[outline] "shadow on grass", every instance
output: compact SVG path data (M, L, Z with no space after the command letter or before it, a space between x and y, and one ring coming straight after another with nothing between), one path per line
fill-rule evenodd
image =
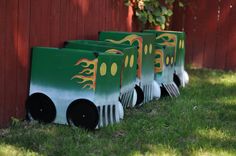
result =
M229 73L204 70L190 70L190 84L185 88L181 90L181 96L175 99L168 98L164 98L160 100L151 102L138 109L130 109L126 110L125 118L120 124L116 124L112 126L105 127L94 132L87 132L78 128L72 128L67 126L59 125L21 124L11 127L6 134L1 137L0 144L9 144L26 150L31 150L43 155L122 155L126 156L133 155L156 154L183 155L192 155L197 152L201 155L203 151L212 152L213 149L216 153L222 151L232 155L236 154L236 96L236 84L233 83L229 85L219 80Z

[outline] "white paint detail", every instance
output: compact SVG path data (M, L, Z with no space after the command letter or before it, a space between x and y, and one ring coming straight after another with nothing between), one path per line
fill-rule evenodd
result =
M185 87L185 85L189 83L189 77L188 73L184 70L183 75L183 87Z
M133 107L136 105L137 101L137 93L135 89L134 88L133 93L132 106Z
M74 100L81 99L85 99L89 100L94 103L97 107L100 106L99 119L99 123L97 127L96 128L102 127L107 125L108 123L108 117L112 119L112 113L109 117L107 114L107 106L110 105L115 105L116 118L115 121L118 122L122 119L124 118L124 111L123 107L119 101L118 102L119 92L117 92L107 95L99 95L92 91L85 91L77 90L79 91L72 90L68 90L54 87L42 86L31 83L30 86L30 95L34 93L42 93L48 96L52 100L55 105L56 109L56 117L54 121L52 122L62 124L67 124L66 113L68 107ZM102 110L103 112L103 107L105 104L105 116L103 117ZM104 117L106 121L104 126L103 123ZM112 112L112 108L111 107L111 112Z
M181 82L181 86L183 87L187 86L185 85L189 83L189 76L187 72L185 71L184 66L179 66L181 67L175 67L175 69L176 73L179 78Z
M119 101L117 105L118 107L117 111L118 109L118 113L116 114L119 114L119 119L123 119L124 117L124 109L121 103Z
M176 97L180 95L179 89L178 88L174 82L170 83L163 83L163 85L170 96L171 97Z
M160 86L156 81L153 81L153 99L159 99L161 95L161 91Z
M70 91L57 88L42 86L34 84L31 83L30 88L30 95L34 93L42 93L46 95L52 100L55 105L56 109L56 117L54 121L54 123L64 124L68 124L66 118L66 112L68 107L74 100L79 99L83 99L81 98L87 99L91 101L96 105L94 101L94 92L92 92Z

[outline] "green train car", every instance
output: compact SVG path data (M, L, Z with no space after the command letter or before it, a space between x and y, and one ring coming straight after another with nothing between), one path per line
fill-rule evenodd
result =
M172 97L176 97L180 95L179 89L178 88L174 82L174 80L173 82L175 70L174 65L174 49L176 49L172 46L164 46L157 43L155 45L155 64L154 69L155 79L161 86L161 96L163 96L168 95Z
M122 44L133 45L138 47L137 62L136 84L143 90L144 96L144 100L143 104L155 98L159 98L160 96L160 87L156 81L154 81L154 47L155 35L148 33L123 32L100 32L99 35L99 40L106 41L117 44Z
M115 44L108 42L103 41L85 40L73 40L71 41L67 41L65 47L75 49L91 50L100 52L105 53L122 53L124 56L123 64L122 66L121 79L120 100L122 104L125 108L128 107L133 107L138 105L142 103L143 99L143 95L138 86L135 86L136 78L136 74L137 54L137 47L133 46L119 44Z
M122 69L122 62L124 58L124 54L108 53L98 53L94 51L88 51L84 50L63 48L62 49L54 48L36 47L32 49L32 55L29 96L26 102L26 109L28 118L39 121L49 123L69 124L84 127L90 129L101 127L118 122L123 118L124 114L123 107L119 101L120 89L120 84L121 80L120 77Z
M143 31L146 33L152 33L156 35L156 42L164 46L168 46L175 47L174 54L175 52L174 59L174 67L175 69L174 80L177 86L183 86L183 87L189 82L189 78L188 74L185 70L184 66L185 62L185 33L180 31L162 31L148 30Z

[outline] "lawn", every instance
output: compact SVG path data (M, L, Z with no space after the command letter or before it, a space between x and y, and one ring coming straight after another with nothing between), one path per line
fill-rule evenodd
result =
M0 129L0 156L4 155L8 156L13 155L23 156L28 155L51 155L55 156L66 155L115 155L128 156L151 155L223 155L236 155L236 73L211 70L207 70L189 69L190 79L190 84L185 88L180 90L182 96L172 99L168 97L155 101L149 103L138 109L130 109L126 110L124 119L121 123L106 127L99 130L89 132L79 128L52 124L46 125L35 123L20 122L15 119L9 129Z

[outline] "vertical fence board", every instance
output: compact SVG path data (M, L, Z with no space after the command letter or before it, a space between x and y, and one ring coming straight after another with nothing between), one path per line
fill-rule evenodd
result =
M51 6L49 7L51 7L50 11L51 9L50 18L50 46L56 46L54 47L62 46L62 43L60 41L60 16L61 14L60 10L61 4L60 0L51 0Z
M105 9L105 0L101 0L100 3L98 0L96 5L99 5L99 7L97 7L96 12L97 10L96 15L98 15L97 22L96 22L97 24L98 32L100 31L104 31L105 29L105 16L106 16L105 12L106 14Z
M205 27L205 23L204 22L205 18L204 17L208 11L208 9L206 5L206 1L204 0L198 0L200 1L195 1L195 4L193 4L197 7L195 9L194 22L195 26L194 31L194 35L192 36L194 45L192 51L193 51L192 62L195 66L200 67L202 67L203 63L203 59L205 42L205 34L207 31Z
M50 42L50 7L51 1L46 0L42 0L38 1L31 0L31 9L30 28L30 42L31 46L49 46Z
M184 29L185 12L185 8L183 6L182 8L180 7L179 6L176 2L174 6L173 14L170 25L172 30L178 31L182 31L182 29Z
M68 0L61 0L60 15L60 41L64 41L69 39L69 25L68 21L69 15L68 16L69 12L70 7L69 9L69 7Z
M236 38L236 1L231 0L228 6L230 10L229 17L229 26L228 43L228 50L226 54L225 63L225 67L227 70L231 69L236 70Z
M17 40L18 39L17 32L17 28L18 24L17 20L18 16L18 0L7 0L6 9L6 16L7 20L6 21L6 30L5 28L6 34L6 40L5 47L6 45L5 63L5 73L4 75L6 80L4 84L5 92L5 107L4 112L6 116L8 116L7 120L5 121L9 122L11 117L15 116L17 107L15 106L19 104L17 100L16 101L17 91L17 45L18 47Z
M6 53L5 49L6 39L5 41L6 31L6 0L0 0L0 33L1 31L0 40L0 56L1 54L0 61L0 126L3 125L3 124L6 119L7 112L6 114L5 111L5 107L6 103L5 98L4 99L6 89L4 88L5 78L5 74L4 69L5 65L5 53Z
M69 36L70 41L71 39L75 39L78 38L77 20L78 16L77 18L77 0L72 0L68 2L67 0L68 5L69 4L68 8L69 8L68 16L69 32L68 30Z
M128 19L127 21L128 17L128 7L124 5L122 1L118 1L120 2L119 7L119 21L118 21L120 26L120 30L123 31L127 31L127 25L128 21L127 23Z
M86 15L86 19L84 19L84 24L85 24L84 28L84 32L86 32L84 37L88 39L97 39L96 23L94 21L94 17L95 19L94 15L96 14L96 10L95 12L97 6L95 5L94 1L88 1L86 5L83 6L86 8L86 12L85 10L84 15Z
M19 117L23 116L24 112L24 102L28 93L28 83L29 63L29 55L30 57L29 50L30 50L29 45L29 28L30 8L30 2L29 0L25 0L23 1L19 1L18 20L18 27L17 31L18 39L17 59L18 57L17 74L17 103L19 103L16 107L16 116Z
M205 48L204 53L203 66L206 67L211 68L214 66L214 62L216 47L216 40L217 34L216 36L217 28L217 17L218 1L206 1L206 6L212 6L207 8L208 10L207 16L204 16L205 20L204 21L204 26L203 26L206 31L205 36Z
M78 4L77 11L77 18L78 16L77 21L78 36L78 39L80 39L84 38L84 21L83 10L83 6L84 2L83 4L84 1L82 0L77 0L77 6Z
M195 6L197 5L193 2L188 1L190 2L186 3L188 4L186 9L184 13L189 15L185 19L184 23L185 21L184 26L184 28L186 32L187 39L186 44L187 42L186 51L186 63L188 63L188 64L193 62L193 57L192 57L195 51L195 49L193 48L195 48L193 43L195 42L194 38L196 35L196 27L195 29L196 21L194 18L194 17L196 14L196 10L197 8L195 7L193 8L189 6Z
M230 0L223 0L225 1L220 1L218 5L219 9L218 11L219 13L218 21L217 25L218 27L217 31L216 44L215 57L215 61L214 68L223 69L225 68L225 60L226 54L228 50L228 36L230 32L229 31L229 16L230 10L229 6L230 4Z

